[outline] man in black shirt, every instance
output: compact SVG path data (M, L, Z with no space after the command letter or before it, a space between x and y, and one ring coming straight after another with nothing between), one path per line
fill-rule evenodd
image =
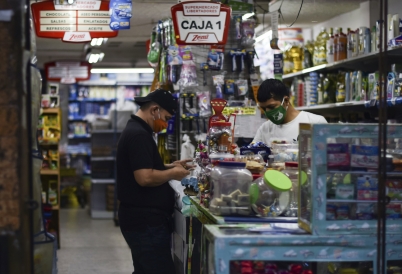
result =
M188 160L175 162L169 165L164 165L153 137L153 132L159 132L161 128L166 126L166 122L174 115L177 107L177 100L166 90L158 89L144 97L136 97L135 101L140 107L139 111L129 120L119 140L117 150L117 195L120 202L119 211L119 222L122 233L131 250L135 274L150 274L157 273L174 274L175 272L170 250L171 229L170 224L174 203L174 192L167 181L172 180L181 180L189 174L188 169L192 167L187 165Z

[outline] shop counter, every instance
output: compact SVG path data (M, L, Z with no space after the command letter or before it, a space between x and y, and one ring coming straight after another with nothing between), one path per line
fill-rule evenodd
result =
M226 217L218 216L213 214L199 202L199 199L195 197L189 197L192 205L192 217L184 216L178 208L174 211L175 230L173 234L172 246L177 273L188 273L189 268L190 269L190 273L196 274L200 273L201 263L200 259L203 247L201 247L203 230L204 225L219 225L239 223L247 224L270 223L297 223L297 218L280 217L276 218L260 218L255 216L239 217ZM189 260L189 253L192 249L192 255ZM190 268L187 261L191 262Z
M344 266L350 268L350 266L371 269L375 274L377 251L376 238L370 235L361 235L357 237L352 235L338 236L318 236L309 234L302 230L295 224L267 224L263 225L249 224L239 224L235 225L205 225L202 239L203 245L201 274L230 274L244 273L237 269L247 263L249 268L255 262L254 267L271 267L276 264L287 268L293 265L298 264L312 271L308 273L327 273L322 270L328 268L328 264L334 262L340 267ZM402 254L402 245L397 243L402 239L401 235L388 235L387 242L387 256L388 263L398 259Z

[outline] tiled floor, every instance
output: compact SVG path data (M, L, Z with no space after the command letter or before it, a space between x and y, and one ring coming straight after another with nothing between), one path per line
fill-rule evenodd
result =
M61 249L58 250L58 274L131 274L133 270L131 255L130 251L120 231L119 227L115 227L113 220L97 220L91 219L86 209L62 209L60 213L61 241Z

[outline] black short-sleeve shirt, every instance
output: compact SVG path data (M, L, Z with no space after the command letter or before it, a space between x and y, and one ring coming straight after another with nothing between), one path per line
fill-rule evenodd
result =
M147 123L138 116L132 115L120 137L117 148L117 197L121 204L119 211L119 221L122 228L129 229L140 224L144 225L149 224L157 224L164 217L157 214L150 214L149 209L163 212L169 215L173 213L174 199L174 192L168 182L156 187L142 187L136 181L134 175L134 171L141 169L148 169L165 170L164 164L159 153L155 142L152 135L152 129Z

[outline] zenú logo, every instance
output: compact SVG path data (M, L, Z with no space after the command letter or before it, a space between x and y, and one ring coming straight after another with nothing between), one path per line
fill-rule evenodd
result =
M208 34L206 35L194 35L193 39L191 40L194 41L201 41L208 40L209 36Z

